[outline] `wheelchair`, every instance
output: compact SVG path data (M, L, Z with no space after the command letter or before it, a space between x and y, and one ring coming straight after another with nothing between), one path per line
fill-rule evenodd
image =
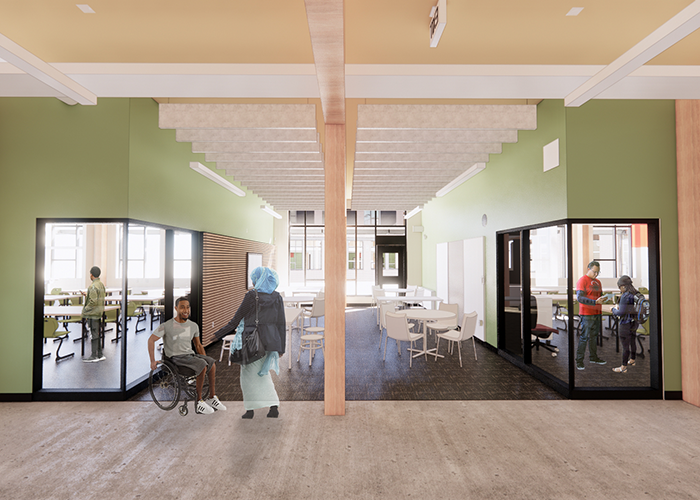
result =
M196 375L192 369L185 367L177 367L169 358L164 357L155 370L151 370L149 376L149 391L154 402L161 409L169 411L175 408L182 398L183 402L178 409L180 415L185 417L188 413L188 402L193 401L196 407L197 400L196 381ZM209 395L208 373L204 379L201 398L206 399Z

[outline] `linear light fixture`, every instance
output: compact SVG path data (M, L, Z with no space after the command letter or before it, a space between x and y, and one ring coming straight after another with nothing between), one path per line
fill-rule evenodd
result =
M574 7L570 9L570 11L565 15L568 16L578 16L584 8L582 7Z
M441 189L436 193L436 197L440 197L444 196L467 180L480 172L485 169L486 165L485 163L476 163L451 182Z
M282 219L282 216L278 213L269 207L265 205L261 205L261 209L265 212L269 214L278 219Z
M244 197L246 195L245 191L234 185L199 162L190 162L190 168L200 174L204 176L240 197Z
M420 206L418 206L416 207L405 215L404 218L406 220L412 217L418 213L422 211L423 208Z
M94 13L96 12L87 4L76 4L76 5L82 12L87 14Z

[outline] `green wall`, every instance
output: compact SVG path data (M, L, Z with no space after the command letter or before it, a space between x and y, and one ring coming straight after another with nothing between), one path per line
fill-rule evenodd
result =
M215 164L204 162L205 154L192 154L191 143L176 143L174 130L162 130L158 128L158 104L151 99L130 99L129 160L128 209L130 218L171 225L183 228L210 232L268 243L272 243L274 218L259 209L263 202L260 198L247 190L245 197L239 197L189 168L189 161L198 161L222 175L223 171L215 170ZM233 178L224 176L226 179L241 187Z
M491 155L487 168L442 198L436 198L426 205L422 213L422 219L426 238L423 242L423 286L436 290L436 244L481 236L485 236L485 266L486 284L485 307L485 340L495 346L497 341L496 322L496 252L495 235L496 231L558 219L566 218L566 141L565 110L561 101L544 101L538 105L537 129L533 131L519 131L517 144L503 144L503 152L499 155ZM547 172L543 171L542 147L558 138L560 142L560 166ZM487 214L488 222L487 227L482 226L482 214Z
M567 188L568 218L652 218L660 220L661 256L664 375L665 391L681 391L680 351L679 284L675 117L675 101L631 100L622 101L594 100L578 108L567 108L568 182Z
M273 233L273 219L260 211L261 200L250 192L242 199L189 169L189 161L203 161L203 154L192 154L190 143L176 144L174 130L158 130L158 106L152 99L100 99L97 106L68 106L53 98L0 98L0 249L0 301L3 320L1 339L5 355L0 366L0 394L30 393L32 389L33 312L37 218L130 218L270 243Z
M578 108L565 108L562 101L543 101L538 106L538 127L536 131L520 131L517 144L505 145L501 155L493 155L485 170L443 198L435 198L423 210L423 223L427 237L423 242L423 285L435 289L436 243L481 236L486 238L486 341L493 345L497 344L496 321L496 288L495 231L566 218L659 218L661 231L664 373L665 391L681 390L678 264L678 239L675 149L675 114L673 101L624 101L594 100ZM560 138L560 166L547 172L542 171L542 147L556 138ZM482 213L488 216L488 227L481 226Z

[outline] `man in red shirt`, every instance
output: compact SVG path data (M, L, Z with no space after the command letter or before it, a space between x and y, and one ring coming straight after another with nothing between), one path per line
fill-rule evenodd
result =
M597 261L593 261L588 264L588 273L579 279L576 286L577 294L577 300L579 304L579 314L581 318L581 333L576 354L577 369L584 370L584 357L587 343L589 348L589 358L591 363L603 365L607 362L597 357L597 340L600 330L602 309L601 305L605 299L602 295L602 284L597 278L600 272L600 265Z

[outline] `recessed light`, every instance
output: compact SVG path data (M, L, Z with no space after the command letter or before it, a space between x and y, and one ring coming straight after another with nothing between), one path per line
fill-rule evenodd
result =
M582 7L574 7L565 15L568 16L578 16L584 8Z
M95 12L89 5L85 4L76 4L76 5L82 12L87 14L90 13L95 13Z

